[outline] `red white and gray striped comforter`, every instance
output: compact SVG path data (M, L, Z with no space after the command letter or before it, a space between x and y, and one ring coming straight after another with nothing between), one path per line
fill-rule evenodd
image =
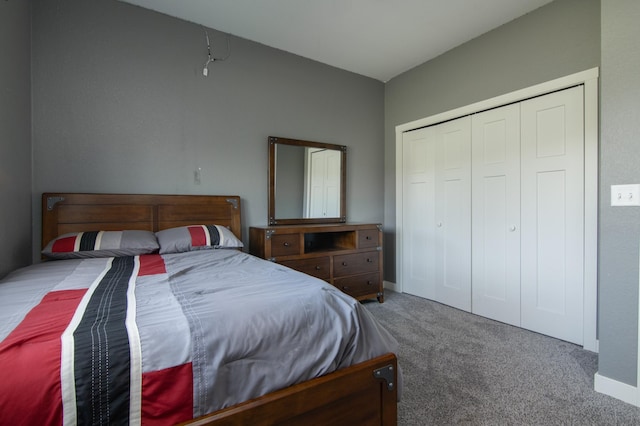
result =
M389 352L397 352L397 343L358 302L328 284L282 266L233 250L209 250L177 254L53 261L18 270L0 283L0 424L171 424L196 417Z

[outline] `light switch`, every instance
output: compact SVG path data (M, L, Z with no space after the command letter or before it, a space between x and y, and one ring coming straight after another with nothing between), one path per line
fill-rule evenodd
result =
M623 185L611 185L611 206L640 206L640 184L627 184Z

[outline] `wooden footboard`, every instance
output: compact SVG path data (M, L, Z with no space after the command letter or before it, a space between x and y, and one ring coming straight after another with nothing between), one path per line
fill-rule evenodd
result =
M256 426L277 425L397 425L397 361L395 355L387 354L382 356L335 372L219 411L192 421L189 425L252 425Z

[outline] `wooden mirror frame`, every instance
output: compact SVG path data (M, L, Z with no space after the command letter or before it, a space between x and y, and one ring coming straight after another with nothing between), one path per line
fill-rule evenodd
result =
M269 136L268 140L269 146L269 155L268 172L269 178L268 201L268 225L314 224L323 223L342 223L346 222L346 173L347 147L343 145L292 139ZM341 151L340 192L340 217L295 218L278 218L276 214L276 148L278 144L295 146L336 150Z

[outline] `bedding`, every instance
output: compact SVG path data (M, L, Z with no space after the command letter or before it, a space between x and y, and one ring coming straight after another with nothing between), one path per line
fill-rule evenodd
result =
M397 351L397 342L358 302L323 281L236 250L202 250L179 253L51 261L18 270L0 282L0 424L174 424L388 353Z

